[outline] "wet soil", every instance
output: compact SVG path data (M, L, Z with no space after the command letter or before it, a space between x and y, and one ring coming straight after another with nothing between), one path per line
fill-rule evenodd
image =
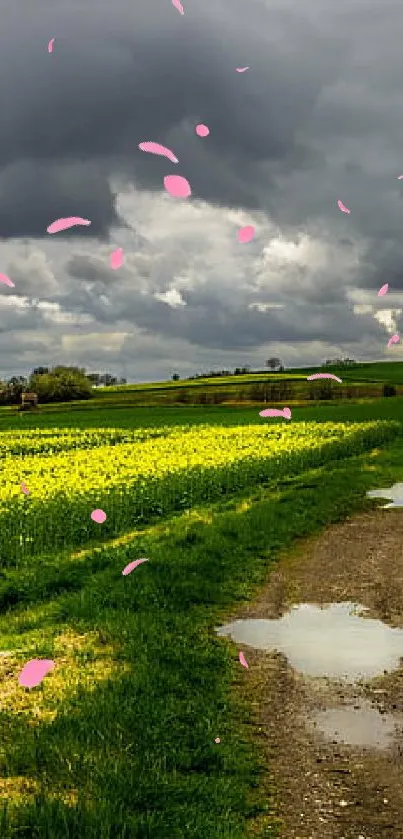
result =
M242 690L254 711L254 730L267 755L267 797L273 797L270 775L275 785L274 810L281 824L280 839L403 839L403 661L399 661L394 670L356 681L309 675L291 666L284 652L257 649L237 641L238 648L244 652L250 667L241 680ZM281 618L293 605L304 603L322 605L351 602L367 608L366 616L382 621L390 627L403 628L403 511L398 509L378 509L329 528L321 535L301 541L292 552L282 556L257 599L229 617L233 620ZM379 725L371 724L371 710L387 720L388 736L375 740ZM359 714L355 734L351 718L352 710ZM251 837L263 828L257 821L251 828Z

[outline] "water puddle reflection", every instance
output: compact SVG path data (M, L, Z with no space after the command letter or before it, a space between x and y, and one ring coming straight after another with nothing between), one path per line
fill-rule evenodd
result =
M359 704L317 712L311 719L314 727L322 733L329 740L341 744L381 749L389 747L392 743L396 732L396 722L391 714L381 714L366 700L360 700Z
M228 636L237 643L263 650L276 650L284 654L294 669L308 676L341 679L351 682L371 678L396 669L403 654L403 630L389 627L381 621L363 617L364 607L348 602L321 607L311 604L299 604L277 620L259 619L237 620L216 630L219 637Z
M403 483L395 483L392 487L383 489L367 491L367 497L386 499L390 499L391 503L384 505L384 509L395 507L403 507Z

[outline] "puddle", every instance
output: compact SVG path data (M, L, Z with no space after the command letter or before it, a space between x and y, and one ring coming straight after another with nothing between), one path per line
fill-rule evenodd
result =
M396 722L391 714L381 714L366 700L361 700L354 706L347 706L340 708L317 712L311 719L316 729L320 731L327 739L342 744L365 747L371 747L380 749L389 747L392 743L396 730Z
M390 499L391 503L384 505L383 509L394 507L403 507L403 483L396 483L389 488L369 491L367 493L367 497L386 499Z
M346 601L321 608L312 604L299 604L277 620L259 619L238 620L217 630L218 636L229 636L237 643L263 650L275 650L284 653L293 669L309 676L342 679L352 682L362 679L368 679L396 669L403 654L403 630L392 628L380 621L363 617L358 613L368 611L363 607Z

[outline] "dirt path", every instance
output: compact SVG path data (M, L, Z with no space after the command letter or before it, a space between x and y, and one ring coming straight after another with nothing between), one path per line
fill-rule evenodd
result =
M403 839L403 665L393 673L354 686L324 678L310 678L294 671L283 654L259 652L244 645L237 645L245 651L249 664L246 689L255 709L259 736L264 741L270 769L276 785L276 812L284 824L280 835L284 839ZM280 617L290 605L304 602L322 604L334 602L353 601L369 608L369 616L378 618L394 627L403 627L403 510L383 510L379 509L330 528L321 535L304 541L291 554L281 559L258 600L234 615L235 619ZM343 706L347 703L359 703L365 698L382 714L392 713L398 726L394 741L387 749L339 744L319 733L309 721L315 711Z

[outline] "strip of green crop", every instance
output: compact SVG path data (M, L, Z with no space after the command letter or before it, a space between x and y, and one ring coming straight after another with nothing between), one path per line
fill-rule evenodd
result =
M361 424L303 423L293 426L241 426L230 428L192 427L186 431L174 429L169 437L114 445L42 457L12 458L3 461L0 494L1 561L3 565L18 563L22 558L59 547L80 545L98 536L100 526L91 521L90 514L94 508L102 508L108 517L102 526L102 536L111 538L153 517L190 507L196 502L215 499L260 482L273 482L282 477L337 459L343 459L384 443L401 433L401 425L393 422L370 422ZM23 495L19 486L22 479L27 485L31 495Z

